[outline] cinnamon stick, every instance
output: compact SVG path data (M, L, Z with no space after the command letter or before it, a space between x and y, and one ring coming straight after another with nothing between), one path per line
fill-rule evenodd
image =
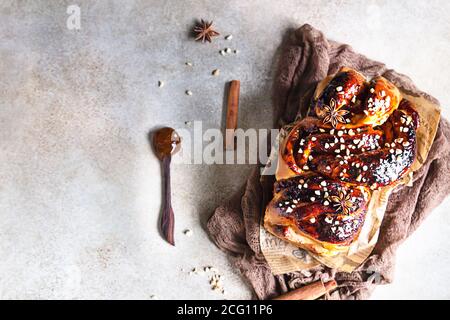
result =
M326 283L324 283L320 280L308 285L289 292L281 295L273 300L314 300L337 288L337 284L335 280L332 280Z
M234 150L235 146L234 139L234 134L237 127L237 121L239 104L240 86L240 80L231 80L229 87L227 103L227 114L226 123L225 146L225 150Z

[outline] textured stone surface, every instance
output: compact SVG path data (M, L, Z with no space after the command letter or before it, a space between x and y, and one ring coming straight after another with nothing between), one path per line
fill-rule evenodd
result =
M184 121L202 120L204 128L220 128L223 122L223 93L225 81L241 79L241 107L238 124L243 128L267 128L272 122L270 91L277 49L286 31L307 22L322 30L331 38L351 44L354 48L410 76L418 86L441 100L445 117L450 115L449 103L450 5L449 1L238 1L7 1L0 2L0 257L0 298L130 298L147 299L151 297L189 299L249 298L250 292L238 274L231 269L226 258L208 239L202 227L215 206L231 195L244 182L249 166L175 164L172 169L177 248L172 248L161 240L156 228L161 200L160 167L148 144L147 136L150 129L163 125L192 130ZM376 298L450 298L450 279L445 273L449 264L450 219L444 209L450 205L448 198L399 251L395 283L376 290ZM211 44L195 43L188 36L195 18L213 19L222 35ZM191 267L214 265L224 274L225 295L211 291L205 275L187 275ZM81 31L68 30L66 8L70 3L81 6ZM222 56L217 52L224 47L239 49L239 53ZM182 233L187 227L195 232L191 238ZM215 68L222 70L218 78L210 75ZM233 40L223 40L226 34L233 34ZM159 80L166 82L162 89L157 86ZM193 67L185 66L186 61L193 62ZM193 96L184 95L189 88Z

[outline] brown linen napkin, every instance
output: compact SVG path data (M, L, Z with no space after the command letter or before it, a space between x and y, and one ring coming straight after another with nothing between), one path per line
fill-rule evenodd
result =
M414 187L401 187L391 195L381 228L378 242L372 253L361 266L351 273L338 272L327 267L321 266L314 269L274 276L266 262L259 245L259 224L272 187L273 177L260 179L259 168L256 168L247 181L244 193L240 192L227 203L217 208L207 224L207 231L217 246L229 255L233 263L250 283L258 299L268 299L290 290L317 280L335 278L340 288L327 298L336 299L367 299L376 284L392 283L396 249L420 224L423 220L450 192L450 125L447 120L441 119L434 142L425 163L414 175ZM288 41L282 45L278 71L274 86L274 105L279 125L291 122L302 112L316 84L325 77L336 72L342 66L352 67L369 77L381 75L393 82L403 91L414 96L421 96L437 104L437 100L416 88L409 78L386 68L384 64L369 59L353 51L350 46L327 40L323 34L309 25L305 25L292 33Z

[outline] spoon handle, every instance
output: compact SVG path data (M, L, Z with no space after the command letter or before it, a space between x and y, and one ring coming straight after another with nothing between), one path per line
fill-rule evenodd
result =
M164 157L162 161L163 167L164 191L164 200L161 219L160 224L161 230L164 237L171 245L175 246L174 237L174 213L172 208L171 199L170 169L171 157L170 155Z

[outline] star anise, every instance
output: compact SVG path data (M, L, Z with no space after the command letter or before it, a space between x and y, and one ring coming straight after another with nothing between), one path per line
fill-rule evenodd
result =
M203 42L207 41L210 42L212 41L212 37L220 35L219 33L215 31L212 27L213 21L209 22L205 21L202 19L200 23L197 24L194 28L194 32L196 33L196 37L195 39L196 41L200 40Z
M331 98L330 101L329 105L324 105L321 114L323 117L323 122L324 124L329 123L335 128L336 128L338 123L346 123L344 116L350 112L346 110L339 110L336 103L335 99Z
M350 194L346 194L342 191L339 191L338 196L330 196L329 199L334 203L333 206L335 207L343 213L347 215L351 212L350 211L353 207L354 206L351 200L351 196Z

